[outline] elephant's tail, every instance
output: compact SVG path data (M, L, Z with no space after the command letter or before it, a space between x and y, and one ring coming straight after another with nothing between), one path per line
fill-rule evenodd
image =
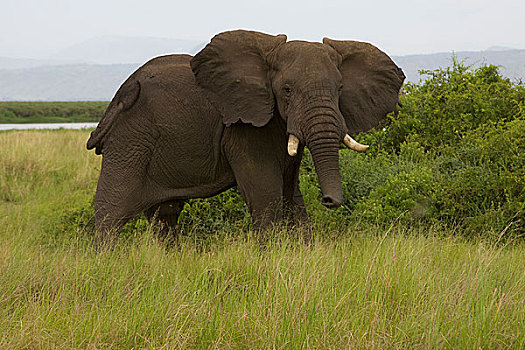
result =
M89 150L95 148L95 154L102 154L103 138L109 132L120 113L132 107L139 95L141 87L139 81L131 75L122 85L119 89L109 105L97 126L97 128L92 132L87 144L87 149Z

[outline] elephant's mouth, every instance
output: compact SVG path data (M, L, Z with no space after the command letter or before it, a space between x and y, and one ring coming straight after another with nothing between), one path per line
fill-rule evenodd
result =
M342 142L350 149L354 150L358 152L362 152L366 151L369 147L368 145L361 144L352 138L350 135L346 134ZM288 154L291 156L296 156L299 143L299 139L294 135L290 133L288 141Z

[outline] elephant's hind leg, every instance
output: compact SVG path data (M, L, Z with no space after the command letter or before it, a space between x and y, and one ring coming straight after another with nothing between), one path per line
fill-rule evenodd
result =
M158 233L161 238L170 241L177 241L178 237L177 232L178 226L177 224L179 216L184 207L186 200L171 200L153 206L144 212L150 222L155 222L159 224Z
M122 167L119 163L108 161L108 159L103 159L101 173L98 181L94 204L95 214L95 237L97 242L112 242L119 233L122 228L128 221L141 213L150 206L143 200L143 188L140 175L141 169L136 170L132 167Z

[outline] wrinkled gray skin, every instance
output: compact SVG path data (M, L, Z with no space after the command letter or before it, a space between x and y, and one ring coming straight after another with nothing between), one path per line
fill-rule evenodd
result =
M168 228L174 228L186 199L212 196L236 185L248 206L256 227L261 228L287 217L296 222L305 222L307 218L304 202L298 186L298 173L304 146L311 151L323 196L321 200L326 207L333 208L341 205L343 199L338 160L339 144L347 133L355 134L372 128L391 111L395 111L404 74L382 51L367 43L324 39L324 43L296 41L286 42L286 37L239 30L218 34L197 56L171 55L152 59L131 75L119 89L88 142L88 149L96 148L96 153L104 155L95 198L96 232L104 236L110 230L119 230L125 222L143 212L150 218L155 215ZM287 141L290 134L297 136L300 142L297 156L292 157L287 154Z

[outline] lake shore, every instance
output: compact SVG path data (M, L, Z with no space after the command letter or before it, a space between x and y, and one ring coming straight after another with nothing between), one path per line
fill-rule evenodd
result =
M91 129L96 127L98 123L94 122L83 122L79 123L42 123L10 124L0 124L0 131L7 130L16 130L47 129Z

